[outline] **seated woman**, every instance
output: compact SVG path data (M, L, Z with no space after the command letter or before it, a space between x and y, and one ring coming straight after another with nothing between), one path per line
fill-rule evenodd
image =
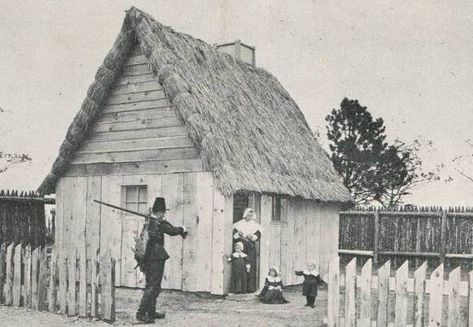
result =
M256 281L257 281L256 271L257 261L257 251L259 244L259 240L261 236L262 229L261 225L256 222L254 210L250 208L245 208L242 219L233 224L233 234L234 242L241 242L244 246L244 252L248 257L249 263L252 268L248 275L247 289L244 293L251 293L256 291L257 287Z
M282 281L278 273L277 267L273 266L269 269L268 275L265 280L265 285L261 292L259 296L259 300L263 303L270 304L282 304L290 302L284 298L282 291Z

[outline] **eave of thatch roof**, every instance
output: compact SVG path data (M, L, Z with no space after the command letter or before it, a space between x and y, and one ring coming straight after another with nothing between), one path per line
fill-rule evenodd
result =
M239 190L284 194L328 202L351 202L352 198L334 169L327 155L317 142L297 105L277 79L263 69L245 63L219 51L209 44L185 34L179 33L159 23L145 13L133 7L127 13L120 33L97 73L94 82L90 87L81 109L70 126L51 171L39 188L39 192L46 194L54 192L55 182L65 172L74 153L86 136L98 112L130 51L131 47L137 40L171 103L175 106L193 141L199 147L205 168L213 174L218 190L227 195Z

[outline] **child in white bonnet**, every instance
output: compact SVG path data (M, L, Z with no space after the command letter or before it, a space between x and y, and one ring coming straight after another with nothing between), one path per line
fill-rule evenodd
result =
M234 253L227 257L227 261L232 264L231 277L231 293L247 293L247 274L251 268L248 257L243 251L244 247L242 242L237 242L234 246Z

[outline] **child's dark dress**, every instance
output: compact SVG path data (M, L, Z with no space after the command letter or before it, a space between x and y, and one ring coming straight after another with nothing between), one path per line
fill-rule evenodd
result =
M231 277L231 293L247 293L247 267L250 267L248 258L246 254L242 252L238 253L234 252L227 260L232 264Z
M296 271L295 274L299 276L303 276L304 277L303 288L303 294L307 299L307 305L314 307L315 297L316 299L318 286L322 281L322 280L319 275L316 271L311 271L305 270L303 271Z
M319 274L316 272L310 272L306 270L302 271L296 271L295 274L299 276L303 276L304 277L303 288L303 295L306 296L311 296L315 297L317 296L317 292L318 286L322 281Z
M257 259L257 250L259 247L259 241L261 234L258 230L254 235L257 239L254 241L248 238L244 237L234 238L234 243L240 242L243 243L244 248L243 253L247 254L249 263L252 267L256 267ZM246 292L250 293L255 292L257 288L256 286L257 282L256 269L252 269L248 274L247 279L247 284L248 288ZM238 231L234 229L232 234L237 235Z
M282 283L281 278L277 277L272 278L267 276L265 280L265 285L261 292L259 296L259 300L263 303L270 304L283 304L289 302L283 297L282 290ZM279 286L281 289L276 288Z

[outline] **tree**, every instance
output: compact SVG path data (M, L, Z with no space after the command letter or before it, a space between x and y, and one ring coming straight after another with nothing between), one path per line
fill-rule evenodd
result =
M453 169L464 179L469 182L473 182L473 142L470 138L466 140L467 150L453 157L451 161L453 165ZM453 176L449 176L445 181L449 182L453 180Z
M28 154L22 153L11 153L5 152L0 150L0 174L5 172L13 166L23 163L29 162L32 160L29 156Z
M418 154L422 144L420 140L408 145L396 139L391 145L386 142L385 126L381 118L374 119L367 109L359 104L357 100L350 100L344 97L339 109L333 109L326 118L327 124L327 133L331 154L331 158L335 168L342 176L344 185L348 188L358 204L368 204L376 201L384 207L392 207L402 204L404 196L409 195L415 186L432 180L438 177L434 172L427 172L423 170L423 163Z
M2 150L3 146L0 142L0 174L5 172L9 169L16 165L28 162L32 160L28 154L22 153L13 153ZM0 125L0 133L1 139L5 139L5 134L3 130L2 130ZM0 107L0 114L5 113L6 110Z
M357 100L350 100L345 97L342 101L339 109L333 109L330 114L326 117L327 125L327 133L331 154L331 158L335 168L341 175L343 179L343 183L351 192L357 203L364 204L368 203L374 200L380 191L379 170L379 159L387 146L385 139L385 129L383 120L380 118L374 120L366 107L361 106Z
M435 150L431 141L420 138L415 140L410 144L406 144L396 138L393 145L388 146L380 159L380 175L382 173L383 187L375 200L386 208L393 208L402 204L406 196L412 193L413 189L418 186L434 181L440 180L440 172L443 168L443 164L437 165L432 170L426 170L420 155L421 150L426 149L431 149Z

